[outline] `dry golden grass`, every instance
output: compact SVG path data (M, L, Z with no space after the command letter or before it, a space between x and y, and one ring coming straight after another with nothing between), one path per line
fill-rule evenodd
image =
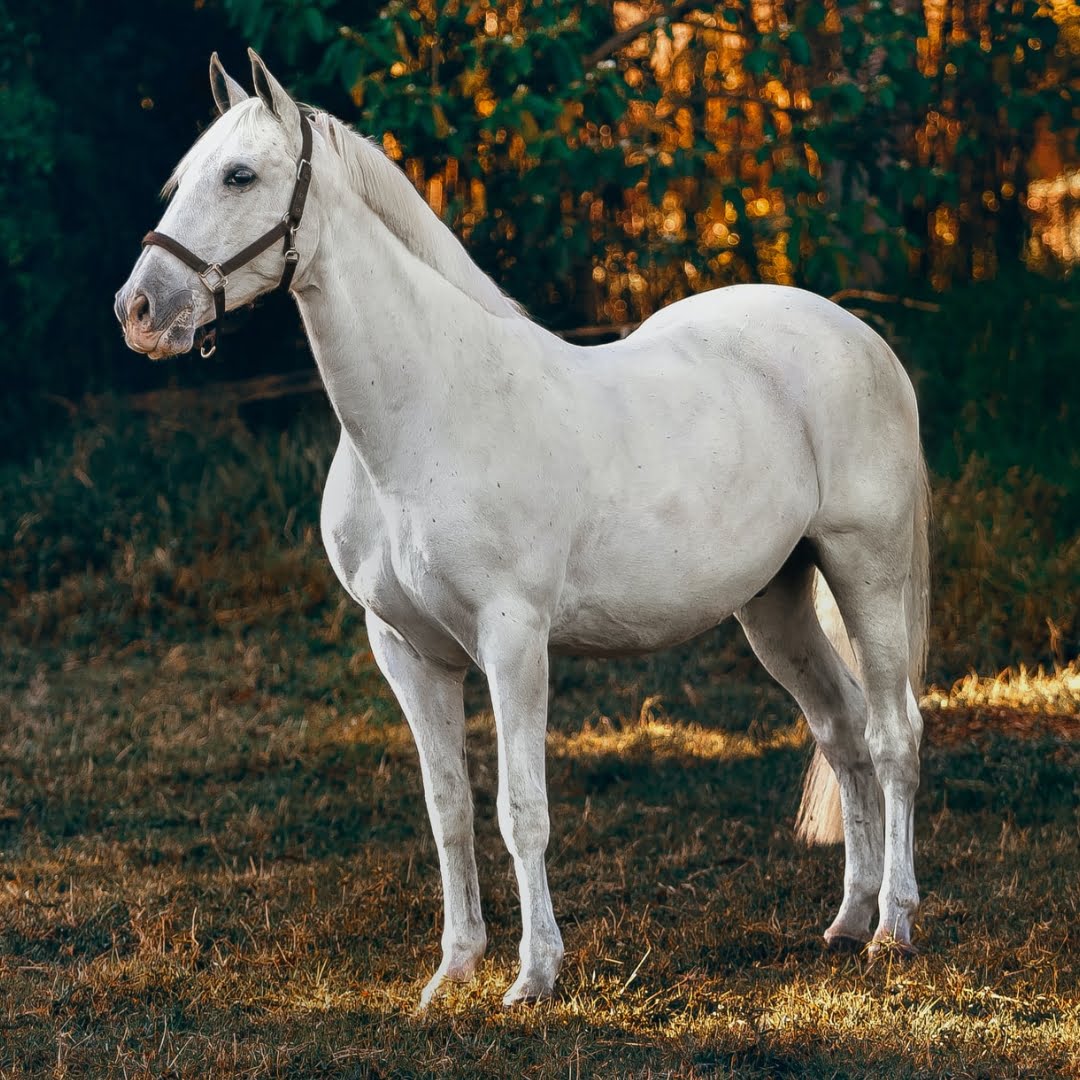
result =
M946 691L934 687L925 696L924 705L937 709L962 708L1011 708L1047 716L1060 716L1075 719L1080 713L1080 661L1074 661L1049 673L1040 668L1030 672L1024 664L1015 669L1008 669L992 677L983 677L973 674L964 677Z
M969 674L948 689L933 688L923 697L922 708L941 717L936 729L940 740L957 743L983 731L1006 732L1013 735L1056 734L1065 739L1080 738L1080 661L1075 660L1048 673L1041 668L1031 671L1022 665L1015 669L1007 669L992 678Z
M549 872L568 953L554 1002L504 1013L499 997L513 975L519 917L510 867L495 824L495 757L489 708L479 679L467 684L482 893L492 944L479 978L421 1017L413 1013L420 989L437 962L441 895L413 745L366 646L358 610L339 597L313 529L328 445L308 432L260 440L232 421L200 434L176 421L142 428L124 414L81 431L39 466L0 477L0 599L4 602L0 699L0 1077L942 1077L1080 1077L1078 664L1046 677L1019 670L992 680L969 679L926 696L927 748L917 822L921 956L907 966L825 954L819 940L840 899L841 852L798 848L791 828L808 747L790 701L758 672L728 628L671 653L628 663L555 662L549 773L553 820ZM1016 566L973 525L942 568L938 637L944 657L959 656L966 635L998 657L1015 573L1029 575L1023 642L1067 618L1061 597L1078 549L1059 544L1052 573L1036 574L1037 544L1022 543ZM956 486L944 488L946 526L964 507ZM994 541L1023 534L1025 514L1015 511Z
M1076 781L1080 741L991 737L928 752L918 828L923 904L919 959L904 967L825 954L818 937L839 897L841 853L798 849L790 828L806 744L793 712L764 683L705 690L715 723L682 719L679 658L661 680L673 701L670 714L641 684L636 666L559 662L550 748L551 878L568 951L557 999L537 1008L503 1012L498 1000L513 972L518 916L510 870L494 821L495 761L491 726L479 682L470 685L472 768L477 794L480 866L492 947L479 979L421 1017L413 1013L419 990L437 960L440 891L412 743L369 659L353 616L328 607L319 619L277 615L181 643L144 641L82 657L12 645L2 685L0 965L4 981L0 1076L354 1077L1067 1076L1080 1070ZM573 703L607 696L634 709L582 720ZM929 709L931 743L949 716L948 695ZM979 685L970 680L950 696L977 708Z

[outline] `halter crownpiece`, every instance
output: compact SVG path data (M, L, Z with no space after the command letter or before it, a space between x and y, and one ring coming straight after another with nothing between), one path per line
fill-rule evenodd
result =
M312 174L311 160L312 134L310 123L298 105L302 142L295 181L287 211L279 223L224 263L208 263L170 236L153 230L147 233L142 240L142 246L158 246L168 251L196 272L203 285L214 296L215 318L207 328L200 347L200 355L206 359L216 352L216 332L226 313L226 290L229 275L261 254L279 239L283 238L284 271L277 287L289 289L300 257L294 242L296 229L300 227Z

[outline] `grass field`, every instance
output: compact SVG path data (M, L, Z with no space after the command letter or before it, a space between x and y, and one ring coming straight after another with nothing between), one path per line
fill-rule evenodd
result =
M1015 629L965 622L974 600L940 614L939 683L926 700L927 748L917 818L917 862L923 897L917 943L922 953L909 965L825 954L819 938L840 900L842 857L839 849L802 850L791 837L806 737L789 700L760 674L728 627L695 644L633 664L557 660L548 762L553 819L549 874L568 952L551 1004L504 1012L499 999L513 975L519 923L512 873L496 827L494 734L481 680L469 680L470 762L475 783L482 896L490 933L489 955L479 979L421 1016L413 1014L421 987L439 960L440 884L411 739L366 649L360 613L339 597L313 531L322 471L330 448L320 424L259 438L230 423L211 434L179 419L148 426L125 415L76 429L38 464L4 474L0 579L5 663L0 673L0 1077L1080 1077L1080 666L1062 666L1056 676L960 682L950 693L940 659L969 635L980 650L1036 638L1040 618L1060 629L1076 596L1045 611L1075 570L1076 542L1066 536L1017 606ZM1002 539L969 524L973 557L956 548L944 555L944 590L968 597L950 566L993 558ZM988 573L985 597L1004 594L1008 583Z

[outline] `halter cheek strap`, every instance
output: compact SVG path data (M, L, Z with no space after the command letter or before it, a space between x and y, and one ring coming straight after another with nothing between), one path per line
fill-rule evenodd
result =
M283 238L284 269L278 287L289 290L299 257L295 244L295 232L301 223L312 173L311 163L312 133L308 119L299 108L302 145L293 189L288 209L279 223L225 262L209 264L172 237L156 231L147 232L142 241L143 246L159 246L172 254L196 272L200 280L213 297L215 309L215 319L207 328L200 347L200 354L205 358L215 354L217 330L226 313L226 291L229 275L261 254L279 240Z

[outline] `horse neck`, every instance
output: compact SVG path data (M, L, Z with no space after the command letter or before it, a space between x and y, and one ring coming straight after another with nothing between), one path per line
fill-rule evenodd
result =
M455 429L479 422L508 423L498 408L500 369L512 355L515 368L542 367L546 339L558 342L524 317L494 315L409 251L356 195L337 191L321 201L318 246L296 295L319 371L337 415L377 490L406 491L433 459L449 467L456 446Z

